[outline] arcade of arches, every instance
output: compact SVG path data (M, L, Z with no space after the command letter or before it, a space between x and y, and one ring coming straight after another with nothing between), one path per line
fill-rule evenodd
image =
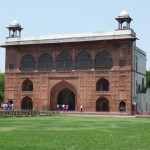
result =
M20 69L23 72L34 72L36 69L38 73L43 72L41 71L46 72L54 70L57 72L60 71L70 71L74 70L74 69L78 71L83 70L88 70L92 68L96 70L101 69L109 69L113 67L113 59L112 54L104 50L103 50L96 53L95 52L95 56L91 56L91 54L86 51L81 51L77 53L74 57L69 53L65 51L62 52L57 55L52 55L49 53L45 52L38 56L38 58L35 58L34 55L28 53L23 56L20 60L21 60L21 64ZM62 105L64 104L69 106L69 110L75 110L79 109L79 104L77 107L77 92L76 88L72 85L65 81L61 81L61 82L57 84L52 88L50 92L49 103L50 103L48 109L52 110L56 110L57 109L57 105ZM110 88L110 82L108 77L107 79L103 77L99 79L98 79L93 87L94 87L95 92L101 97L96 100L94 100L94 106L92 106L95 110L96 111L110 111L110 104L109 100L101 95L101 93L104 93L109 94ZM27 92L34 93L34 81L30 80L31 79L27 79L22 82L22 92ZM26 97L22 99L21 105L21 109L34 109L33 101L30 97ZM124 102L121 102L118 106L119 111L126 111L126 107Z
M36 37L22 37L18 36L17 32L21 33L22 27L17 22L16 26L9 26L9 37L6 38L6 43L0 46L1 47L6 48L5 83L4 103L12 99L14 110L26 109L41 110L56 110L58 105L63 105L61 104L69 105L69 110L73 110L80 111L80 105L83 104L83 111L125 112L130 113L135 110L133 102L137 102L136 95L139 93L133 92L136 88L134 74L145 79L145 75L142 70L143 69L136 71L136 64L133 66L135 59L132 54L142 56L143 65L146 60L146 53L136 47L136 41L137 39L136 34L130 27L131 18L121 14L129 14L126 12L121 12L116 19L119 24L119 26L116 31L87 33L75 34L42 36ZM127 22L127 28L122 28L123 22ZM14 37L11 36L12 31ZM138 83L142 83L140 80Z
M77 93L75 87L69 83L65 81L61 81L52 88L50 95L50 110L56 110L58 105L60 106L64 105L68 105L68 110L76 110L77 100ZM110 111L110 104L108 99L104 97L100 97L96 100L95 105L95 110L98 111L102 112L106 112ZM96 91L109 91L109 81L103 77L96 82ZM26 96L26 97L23 98L21 102L21 109L32 109L34 108L33 103L33 101L31 97ZM22 82L22 91L32 92L33 90L33 83L31 80L27 79ZM126 103L123 101L122 100L119 104L119 111L121 112L125 112L126 110Z
M21 60L21 65L20 67L22 72L33 72L34 70L43 71L52 71L53 69L58 71L61 70L67 70L78 69L76 70L95 68L95 69L110 68L113 66L112 59L112 57L110 53L104 50L102 50L96 54L95 58L93 58L95 60L94 62L94 66L91 65L93 65L92 63L92 57L88 52L84 51L81 52L76 55L74 61L71 55L67 52L63 52L54 58L52 58L52 56L50 54L46 53L43 54L37 58L37 62L33 55L29 54L24 55ZM37 68L36 66L37 63Z

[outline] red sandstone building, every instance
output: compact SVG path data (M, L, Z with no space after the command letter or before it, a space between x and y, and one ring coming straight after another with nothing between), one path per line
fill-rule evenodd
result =
M135 43L136 39L136 34L130 27L130 23L132 20L126 11L122 11L116 19L118 22L118 29L110 32L99 32L79 34L73 34L49 36L33 37L21 37L21 26L17 21L13 21L9 26L9 36L6 40L6 44L1 46L6 48L6 66L5 70L6 74L5 79L5 102L13 102L15 110L25 109L42 110L55 110L57 106L62 104L69 105L69 110L80 110L80 106L82 103L84 111L102 111L119 112L121 107L123 107L125 111L130 113L132 110L132 104L137 101L133 97L134 80L133 78L134 68L133 70L134 62L133 56L136 49L137 51ZM145 76L143 72L144 80Z

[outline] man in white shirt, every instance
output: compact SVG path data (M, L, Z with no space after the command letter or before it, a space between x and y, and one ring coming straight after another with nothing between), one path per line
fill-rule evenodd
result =
M82 113L83 111L83 105L81 103L80 110Z

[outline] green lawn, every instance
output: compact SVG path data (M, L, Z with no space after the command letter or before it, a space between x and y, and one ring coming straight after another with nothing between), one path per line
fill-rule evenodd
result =
M150 150L150 119L126 118L109 117L81 116L46 116L44 117L28 117L0 118L0 150Z

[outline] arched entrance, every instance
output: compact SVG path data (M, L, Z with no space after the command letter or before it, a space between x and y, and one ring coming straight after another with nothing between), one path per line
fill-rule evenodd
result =
M96 102L96 111L107 112L109 111L109 102L107 98L103 97L99 98Z
M121 112L125 112L126 110L126 105L124 101L121 101L119 105L119 111Z
M58 100L57 104L60 105L64 105L62 104L67 105L68 105L68 110L75 110L75 96L73 92L67 88L64 89L60 91L58 96Z
M60 82L53 87L50 94L50 110L55 110L57 109L57 105L62 105L60 104L69 105L69 110L76 110L76 105L77 93L75 87L69 83L65 81L62 81Z
M24 97L21 102L21 109L33 109L33 103L31 98L27 96L28 97Z

